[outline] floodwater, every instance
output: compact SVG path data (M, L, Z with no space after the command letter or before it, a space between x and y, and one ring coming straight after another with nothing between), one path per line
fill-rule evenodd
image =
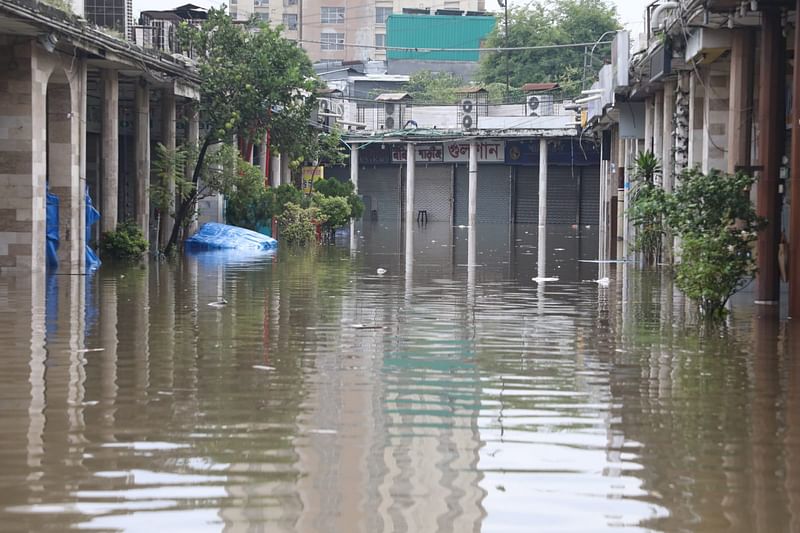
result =
M180 263L129 267L106 265L92 278L69 276L0 279L0 530L47 532L72 528L100 531L352 532L705 531L776 532L800 529L800 333L777 321L757 318L746 297L722 331L703 330L665 274L577 260L597 259L597 234L590 229L550 228L541 254L536 227L480 226L475 230L430 224L407 237L400 228L374 223L362 227L355 242L259 257L186 256ZM532 277L559 279L537 284ZM608 287L593 280L609 276Z

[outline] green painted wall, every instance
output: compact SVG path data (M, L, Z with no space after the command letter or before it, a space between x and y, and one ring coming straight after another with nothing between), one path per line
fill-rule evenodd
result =
M495 26L495 17L473 16L452 16L392 14L387 19L387 47L417 48L413 51L387 50L387 59L404 59L442 61L479 61L479 51L437 51L427 52L423 49L442 48L478 48Z

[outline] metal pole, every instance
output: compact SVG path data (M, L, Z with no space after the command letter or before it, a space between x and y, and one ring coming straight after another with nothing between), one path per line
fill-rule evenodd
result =
M539 199L538 222L541 232L546 224L547 218L547 191L548 169L548 151L547 142L545 138L540 138L539 161Z
M468 223L470 227L476 226L477 198L477 182L478 174L477 141L473 139L470 142L468 188Z
M509 46L508 19L508 0L504 0L505 24L505 46L507 49L505 52L506 81L506 101L509 97L510 87L510 74L509 57L510 51L508 50Z

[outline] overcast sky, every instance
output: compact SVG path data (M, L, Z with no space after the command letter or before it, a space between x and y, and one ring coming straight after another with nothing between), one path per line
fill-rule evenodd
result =
M643 15L645 7L651 0L612 0L617 7L622 21L625 26L633 32L633 37L636 38L643 29ZM144 10L160 10L169 9L189 2L204 7L217 6L224 2L216 0L134 0L133 5L135 15ZM528 3L528 0L511 0L511 4L516 5L522 5ZM494 0L487 0L487 8L495 4Z

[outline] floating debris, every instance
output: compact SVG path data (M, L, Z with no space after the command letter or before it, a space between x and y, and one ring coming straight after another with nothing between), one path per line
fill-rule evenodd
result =
M352 324L351 328L358 329L383 329L384 327L385 326L377 325L353 324Z
M268 371L274 371L275 367L268 366L264 365L253 365L252 368L254 369Z
M220 308L226 306L229 302L225 299L223 298L219 300L218 301L209 303L208 306L216 308Z
M383 268L378 268L376 271L378 275L383 275L387 273L387 270Z
M77 353L83 353L98 352L105 351L105 348L93 348L89 349L81 349L77 350Z
M539 283L546 282L559 281L559 277L534 277L533 279L532 277L532 281Z

